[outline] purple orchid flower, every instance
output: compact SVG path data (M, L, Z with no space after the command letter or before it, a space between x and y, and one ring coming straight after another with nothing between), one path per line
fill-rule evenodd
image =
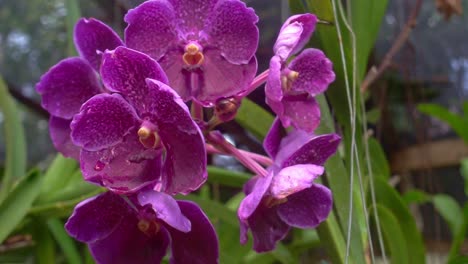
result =
M101 53L108 49L113 49L119 46L123 45L123 43L113 30L101 22L93 19L80 19L75 27L74 34L74 41L80 57L73 57L62 60L41 77L41 78L35 89L42 95L42 105L51 115L49 126L52 141L57 150L67 157L71 157L78 160L80 148L76 146L71 142L70 135L70 122L74 115L79 112L81 105L94 95L106 92L99 79L97 72L101 62Z
M207 0L203 1L183 0L154 0L145 2L136 8L129 11L125 17L128 26L125 31L125 41L127 46L147 54L158 61L167 74L171 85L185 101L194 99L205 106L212 106L220 99L245 94L254 78L257 68L257 62L254 54L257 48L259 36L257 25L258 18L253 9L247 8L245 4L238 0Z
M112 263L110 264L131 263L147 264L160 263L170 245L171 251L170 264L185 263L192 263L207 264L218 263L218 240L214 229L207 217L195 203L188 201L177 201L167 194L153 191L144 191L136 195L123 198L116 194L109 192L88 199L78 204L65 226L68 233L77 240L87 244L95 260L101 264Z
M297 129L301 129L312 133L318 126L320 122L320 110L314 96L324 92L330 83L334 81L335 75L332 69L332 62L325 56L323 52L317 49L306 49L288 64L287 63L288 58L295 54L304 47L307 42L314 31L317 20L316 16L310 14L294 15L288 19L282 27L274 47L275 56L273 56L270 62L270 70L267 81L265 90L266 96L266 102L279 117L284 127L288 127L291 125Z
M277 118L264 142L265 149L275 163L269 168L267 176L257 176L249 181L244 187L244 191L247 195L241 203L238 212L241 229L241 243L246 243L248 239L247 232L251 228L254 241L254 251L263 252L273 250L277 241L282 240L287 234L291 226L301 228L314 228L327 218L332 207L332 198L331 191L322 185L312 182L324 172L323 165L328 158L335 153L341 138L335 134L330 134L318 136L311 135L302 130L295 130L282 140L280 135L281 125Z
M96 95L84 103L79 113L75 115L71 124L71 137L74 144L82 148L80 162L82 171L86 180L97 183L119 193L133 192L149 184L155 184L155 189L171 194L181 193L186 194L198 188L207 179L206 164L206 153L204 139L199 127L192 119L186 105L167 83L167 78L157 62L145 54L123 47L119 47L113 51L106 51L102 56L101 75L103 84L111 93Z

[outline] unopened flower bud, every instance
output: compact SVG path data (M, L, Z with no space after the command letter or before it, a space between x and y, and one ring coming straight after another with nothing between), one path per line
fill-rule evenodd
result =
M229 98L225 99L219 100L215 107L214 112L216 116L220 121L225 122L229 121L235 118L237 111L240 106L240 101L234 98Z

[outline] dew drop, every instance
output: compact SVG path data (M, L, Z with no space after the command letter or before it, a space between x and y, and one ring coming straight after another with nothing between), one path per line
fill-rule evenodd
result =
M97 161L94 167L94 170L97 171L102 171L104 169L105 165L105 163L103 163L103 162L99 160L100 161Z

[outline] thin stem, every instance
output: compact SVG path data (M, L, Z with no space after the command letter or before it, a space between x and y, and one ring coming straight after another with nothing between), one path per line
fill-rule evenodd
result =
M265 166L271 166L273 163L272 159L266 156L251 152L244 150L238 149L242 154L248 156L257 162ZM210 144L206 144L206 148L208 152L208 153L217 154L223 154L227 155L231 153L229 153L223 152Z
M266 176L267 172L259 163L249 156L245 155L238 149L230 143L218 132L214 131L207 134L206 139L214 146L218 148L223 152L231 155L237 159L238 161L257 175L262 176Z
M247 91L248 91L246 95L253 91L260 86L265 83L269 74L269 69L267 69L267 70L261 73L257 76L255 78L251 84Z

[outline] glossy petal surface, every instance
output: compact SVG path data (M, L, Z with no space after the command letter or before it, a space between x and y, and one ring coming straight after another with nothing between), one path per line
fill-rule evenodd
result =
M100 69L102 53L107 50L112 50L119 46L123 46L124 44L118 35L109 27L100 21L94 18L86 19L82 18L76 23L74 31L74 41L80 56L88 61L97 72Z
M282 136L281 132L281 128L282 129L280 120L276 117L275 119L263 142L263 146L268 155L273 159L275 158L279 150L280 145Z
M239 219L243 222L247 222L247 220L254 212L260 204L263 198L267 192L270 186L274 174L271 170L266 177L262 177L258 176L255 180L255 184L251 192L252 193L246 193L247 196L241 201L238 211L238 215ZM252 181L254 180L249 180Z
M287 59L287 58L296 53L305 46L314 31L317 20L316 16L312 14L301 14L292 16L287 20L286 20L281 29L278 37L274 46L274 54L280 57L284 63Z
M84 59L73 57L61 61L53 67L45 74L41 77L40 81L36 86L37 91L42 95L42 105L48 112L57 117L65 119L71 119L80 109L81 105L94 95L101 93L99 81L96 73L90 65Z
M330 190L323 185L313 184L311 187L288 197L288 201L278 206L278 213L281 219L291 226L302 228L314 228L327 218L332 208L332 195Z
M276 56L275 56L270 60L270 64L269 72L266 85L265 88L265 93L267 98L267 102L268 104L268 100L279 102L283 97L283 93L281 79L281 68L282 66L280 57ZM275 113L277 113L276 110Z
M218 263L219 254L218 241L215 230L207 217L199 207L195 203L188 201L177 201L178 204L183 214L190 220L192 228L190 232L184 233L174 229L168 229L171 235L172 241L171 249L172 253L170 263L174 264L179 263L187 263L190 259L190 263L199 264L213 264Z
M71 120L63 119L55 116L51 116L49 120L49 131L52 142L55 148L66 157L72 158L79 161L80 149L78 146L74 145L71 139L70 135L71 131L70 126Z
M283 110L283 114L278 114L282 122L284 127L288 127L292 125L294 128L304 130L311 133L319 126L320 122L320 108L316 100L312 97L308 96L304 94L304 95L291 96L283 97L283 100L281 102Z
M318 177L324 173L324 167L309 164L307 165L297 165L284 168L277 173L273 178L269 189L270 193L274 198L278 199L282 199L308 188L312 185L314 180Z

